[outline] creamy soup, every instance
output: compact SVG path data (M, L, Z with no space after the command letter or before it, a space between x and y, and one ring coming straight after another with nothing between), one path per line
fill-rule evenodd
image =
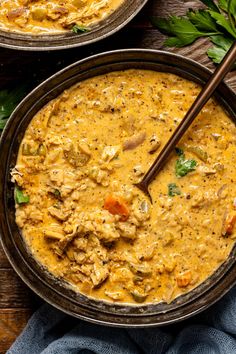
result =
M163 301L169 303L178 296L190 291L209 277L228 257L236 239L236 186L235 182L236 148L236 127L218 103L212 99L208 102L150 187L153 203L133 184L140 180L178 124L200 90L200 86L172 74L134 69L106 74L83 81L66 91L39 111L28 126L19 150L17 164L11 175L16 185L16 220L26 243L36 259L54 275L64 280L76 290L94 298L117 302L138 303L157 303Z
M44 0L0 0L0 29L8 29L6 30L35 34L49 33L48 34L71 30L72 28L76 32L83 32L89 30L89 27L100 21L108 16L119 7L123 0L73 0L63 1L54 0L50 1Z

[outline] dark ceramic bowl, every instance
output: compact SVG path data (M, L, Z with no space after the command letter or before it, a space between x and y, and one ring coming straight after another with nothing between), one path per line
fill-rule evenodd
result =
M148 0L124 0L120 7L116 9L113 13L102 21L91 27L91 31L81 34L76 34L69 32L52 35L45 34L41 35L36 35L22 34L15 32L0 30L0 46L12 49L27 50L35 51L56 50L83 46L84 45L94 43L111 35L118 31L134 18L135 15L141 10Z
M177 322L195 314L205 309L219 299L233 286L236 280L235 246L228 258L210 278L190 292L177 298L170 304L163 303L155 304L134 305L113 303L92 299L70 289L66 283L55 278L44 269L31 255L26 246L15 222L14 192L14 186L10 179L10 170L15 166L19 146L24 135L25 130L34 115L48 102L56 97L62 92L79 81L112 71L133 68L148 69L173 73L193 81L203 84L210 76L210 71L193 61L177 55L160 51L135 49L110 52L94 56L71 65L53 76L41 84L23 100L12 114L2 135L0 147L0 159L1 163L0 176L0 233L3 247L13 267L25 283L35 292L49 303L65 312L82 319L101 324L125 327L144 327L157 326ZM217 99L228 112L236 123L236 98L234 92L223 82L217 90Z

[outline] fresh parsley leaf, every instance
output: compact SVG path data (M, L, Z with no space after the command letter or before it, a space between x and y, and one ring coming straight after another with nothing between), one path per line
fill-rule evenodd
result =
M226 12L228 12L228 0L219 0L218 2L220 9L221 9Z
M235 20L236 17L236 0L231 0L231 1L229 0L228 3L228 10L230 14L234 17Z
M221 62L227 53L227 50L218 46L213 46L207 50L207 54L212 61L217 64L221 63ZM236 62L233 66L233 69L236 69Z
M166 39L164 43L165 46L170 47L180 47L184 46L182 40L177 37L170 37Z
M216 63L220 63L227 51L230 43L236 38L236 0L218 0L218 2L213 0L199 0L208 8L197 10L189 9L185 16L180 17L174 16L170 16L167 18L157 18L155 17L151 19L152 24L157 27L160 31L169 37L164 42L164 46L175 47L182 47L190 44L200 37L208 37L215 45L207 51L208 56ZM219 40L215 39L219 36ZM236 65L232 68L236 69Z
M172 35L173 32L171 27L169 25L169 19L167 18L168 19L157 17L153 17L153 15L150 19L152 24L156 27L162 32L165 34L170 35Z
M175 172L177 177L182 177L189 173L190 172L195 170L197 163L195 160L191 159L185 159L185 155L183 153L176 162L175 168Z
M220 63L226 54L233 43L233 39L228 38L223 36L212 36L211 39L212 43L213 43L216 45L208 49L207 53L214 63ZM233 68L236 69L236 63Z
M218 7L213 0L199 0L210 9L216 12L220 12Z
M212 42L213 43L219 47L225 50L226 51L228 51L233 43L233 39L222 36L224 35L218 36L219 35L215 36L211 36L210 38Z
M7 120L8 119L3 119L1 120L0 121L0 130L3 130L6 124Z
M25 194L24 193L17 185L15 188L15 200L17 204L25 204L29 202L30 200L29 196Z
M17 105L25 95L26 93L26 85L23 85L16 88L7 90L1 90L0 93L0 129L1 131L4 127L7 121L7 119L11 114Z
M228 3L228 15L229 21L231 25L231 26L235 31L236 33L236 0L229 0Z
M200 10L196 11L190 10L187 13L188 18L189 18L194 25L195 25L198 30L203 31L209 31L217 33L220 33L213 18L211 17L210 13L206 10Z
M184 17L171 16L167 19L159 18L152 18L152 23L162 32L171 36L171 38L166 40L164 44L170 46L176 46L181 47L192 43L198 38L205 36L212 35L212 32L208 33L200 32L192 22L188 19Z
M76 24L76 26L75 24L72 28L72 32L76 33L77 34L84 33L90 31L90 28L86 27L85 26Z
M212 61L217 64L218 64L222 61L224 57L227 52L228 51L226 51L222 48L215 46L212 47L207 50L207 54Z
M12 112L20 100L24 97L25 93L25 86L21 86L11 90L4 90L0 91L0 119L9 117L9 116Z
M184 154L183 149L179 148L180 147L175 147L175 151L178 156L180 156Z
M180 195L181 193L181 192L178 186L174 183L170 183L169 185L168 183L168 196L172 197L176 195Z
M223 14L217 13L213 11L209 11L210 15L215 19L217 24L223 28L234 38L236 38L236 32L235 28L232 27L229 21Z

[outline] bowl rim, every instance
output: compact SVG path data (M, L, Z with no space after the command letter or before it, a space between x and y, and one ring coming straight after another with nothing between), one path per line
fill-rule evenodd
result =
M111 326L132 328L143 327L150 327L164 325L174 323L187 318L203 310L211 305L219 299L233 286L236 281L236 265L234 261L234 267L231 267L220 281L220 282L203 294L204 296L210 298L210 302L206 303L200 296L196 301L200 304L196 309L196 305L189 313L183 315L179 315L177 319L164 320L157 323L155 319L153 323L123 323L121 318L120 322L113 322L109 320L100 319L88 312L84 314L79 314L70 309L69 311L58 302L52 300L53 296L49 298L47 296L47 289L45 294L45 289L38 289L38 287L29 277L25 275L23 270L17 263L12 254L9 250L4 238L2 237L4 233L2 225L3 219L0 222L0 233L2 246L12 266L25 283L37 294L52 305L67 313L79 318L95 323L108 325ZM28 99L50 83L53 78L60 78L62 74L66 73L83 64L88 64L96 61L116 54L122 56L134 54L144 56L150 54L157 56L163 56L172 60L184 60L191 65L193 65L210 76L211 71L200 64L191 59L185 58L180 55L153 49L138 49L127 49L111 51L98 54L85 58L70 65L61 70L44 81L28 94L15 109L8 121L1 137L0 144L0 157L3 150L4 140L9 139L8 135L10 130L12 120L14 120L18 113L18 111L28 100ZM224 83L221 84L235 97L233 90ZM219 285L223 284L224 288L219 291ZM213 290L218 294L212 297L212 290ZM6 191L2 191L2 194L6 196ZM0 179L5 177L0 175ZM153 317L151 314L149 318Z
M130 0L125 0L118 8L100 22L102 25L101 29L99 26L99 22L93 26L91 31L75 36L71 33L59 33L51 36L47 34L29 36L30 34L5 30L0 28L0 47L16 50L29 51L53 51L73 48L85 46L102 40L116 33L128 24L142 9L149 0L138 0L130 2L128 10L127 12L124 5ZM52 42L55 38L60 44L56 45L42 46L41 44L48 38L50 38ZM80 38L86 38L86 36L91 37L90 35L96 34L97 32L99 36L94 36L94 38L88 39L80 42ZM122 6L124 6L124 12L116 18L116 14ZM78 38L78 42L72 43L68 43L73 37ZM112 17L112 22L107 24L105 23ZM22 44L18 44L19 40ZM111 25L111 30L108 29Z

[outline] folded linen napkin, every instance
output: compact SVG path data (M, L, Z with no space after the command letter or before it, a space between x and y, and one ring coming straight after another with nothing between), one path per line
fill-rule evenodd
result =
M125 329L113 328L91 324L80 320L75 319L63 313L47 304L43 305L31 318L23 332L17 339L7 353L8 354L103 354L159 354L163 353L170 354L236 354L236 286L222 299L216 304L206 311L190 320L186 321L179 326L170 326L161 328L141 329Z

